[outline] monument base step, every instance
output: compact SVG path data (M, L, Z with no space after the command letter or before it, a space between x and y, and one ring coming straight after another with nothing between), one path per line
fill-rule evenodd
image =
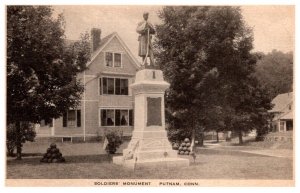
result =
M177 156L177 151L173 150L171 148L168 150L145 150L147 151L142 150L136 153L136 158L137 156L139 160L158 159L165 159L165 156L169 156L166 158L176 158ZM128 151L129 153L130 151L131 150L127 149L123 151L123 156L126 155L128 155ZM163 146L162 149L165 149Z
M118 165L122 165L123 167L131 169L135 169L151 167L162 167L166 168L173 167L188 167L189 165L189 159L179 158L178 157L172 158L155 159L139 160L135 161L134 159L126 160L123 159L123 156L115 156L117 157L113 157L113 163Z

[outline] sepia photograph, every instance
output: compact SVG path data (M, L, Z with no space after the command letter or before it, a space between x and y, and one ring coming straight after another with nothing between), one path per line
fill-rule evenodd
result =
M199 186L295 186L295 133L294 129L295 89L294 79L295 35L295 5L106 5L47 5L5 5L5 76L5 128L5 186L89 186L93 187L140 186L146 187L161 186Z

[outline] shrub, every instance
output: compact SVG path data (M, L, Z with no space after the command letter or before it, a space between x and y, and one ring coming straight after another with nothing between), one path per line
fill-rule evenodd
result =
M263 141L265 136L269 133L268 132L269 128L266 126L264 127L258 128L257 131L256 141Z
M107 139L108 143L105 149L108 154L114 154L123 142L123 132L121 131L115 131L109 130L111 131L106 131L104 134L104 135Z
M96 133L96 139L94 139L98 142L100 142L102 138L100 132L98 130Z
M6 140L7 150L7 155L10 156L14 156L14 151L16 147L16 128L14 124L9 124L7 127L7 136ZM33 142L36 135L36 133L34 129L34 125L30 123L26 122L22 122L24 123L21 123L21 135L22 137L21 142L24 143L27 141Z

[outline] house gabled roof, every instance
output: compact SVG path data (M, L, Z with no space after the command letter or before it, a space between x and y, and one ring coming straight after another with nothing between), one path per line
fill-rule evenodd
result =
M93 58L97 56L101 51L99 53L99 50L102 50L105 46L103 45L107 45L107 44L112 38L114 34L115 33L112 33L108 35L101 39L100 43L96 51L92 52L91 54L91 58Z
M272 101L271 103L274 104L273 110L272 108L269 112L282 112L283 109L287 107L287 105L289 105L293 100L293 92L288 92L290 93L285 93L277 95Z
M279 117L279 119L284 120L289 120L293 119L294 115L293 117L293 112L291 111Z
M126 45L120 37L117 32L114 32L110 34L101 39L100 45L99 45L98 49L91 54L91 59L87 64L87 68L90 65L101 52L109 43L115 36L118 39L122 46L128 54L131 59L135 65L136 68L138 69L140 66L139 62L137 60Z

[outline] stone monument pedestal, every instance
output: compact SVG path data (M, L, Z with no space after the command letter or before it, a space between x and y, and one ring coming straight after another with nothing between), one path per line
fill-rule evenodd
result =
M135 168L151 166L174 167L189 166L189 159L177 158L177 151L173 150L171 145L167 137L167 132L165 129L165 113L164 96L165 90L169 87L169 83L165 82L163 78L163 74L161 70L153 69L144 69L137 72L135 83L130 86L133 92L135 101L134 116L134 129L131 140L127 148L123 150L123 156L113 157L113 163L134 169Z

